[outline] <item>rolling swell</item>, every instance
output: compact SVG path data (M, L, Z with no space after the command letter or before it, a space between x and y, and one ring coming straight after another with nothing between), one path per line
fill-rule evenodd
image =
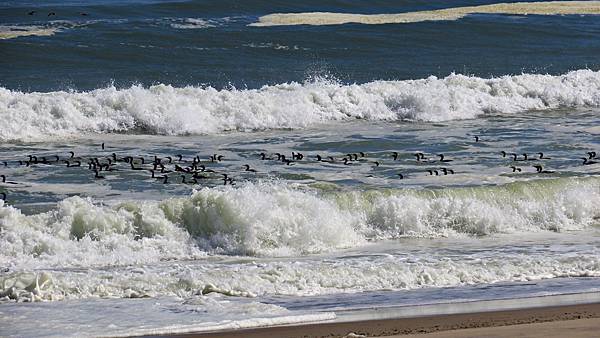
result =
M211 87L191 87L177 88L167 85L158 85L147 88L136 86L125 89L111 87L84 92L69 92L27 93L0 88L0 117L4 122L0 128L0 140L43 140L56 137L77 137L90 132L105 133L141 130L149 134L168 135L210 134L228 131L246 131L287 128L305 128L318 123L357 119L393 121L404 120L434 122L475 118L489 114L510 114L523 113L529 110L541 110L565 107L596 107L600 105L600 73L589 70L578 70L559 76L527 74L487 79L454 74L444 78L430 77L426 79L401 81L377 81L364 84L345 85L335 82L320 80L308 83L290 83L263 87L255 90L218 90Z

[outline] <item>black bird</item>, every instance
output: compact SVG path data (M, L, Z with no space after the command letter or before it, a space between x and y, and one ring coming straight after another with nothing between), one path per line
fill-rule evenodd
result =
M32 11L28 12L28 15L33 15L37 12L35 11Z
M65 160L67 161L63 161L67 164L67 167L80 167L81 165L81 161L72 161L72 162L68 160Z
M454 174L454 171L451 169L444 168L440 168L440 171L441 169L444 175L448 175L450 172L450 174Z
M596 153L597 152L591 151L586 153L589 155L589 159L592 159L596 157L597 156Z
M591 159L585 158L581 158L584 160L583 165L589 165L596 164L599 162L593 161L589 160Z
M538 159L535 158L528 158L528 156L525 152L524 154L522 154L524 158L524 161L533 161Z
M198 184L198 183L195 177L194 176L192 181L188 181L187 182L186 177L185 175L181 175L182 179L182 184Z
M550 171L544 170L543 169L542 165L535 165L532 167L536 168L537 173L554 173L554 171Z
M444 154L438 154L438 155L440 158L440 162L450 162L453 160L444 159Z
M415 153L414 156L416 156L417 161L420 162L421 160L425 160L424 154L422 153Z
M543 156L545 155L541 152L537 153L540 155L539 158L540 159L550 159L552 158L546 157Z
M49 12L47 16L49 17L50 16L54 16L57 14L55 12L51 12L50 13Z
M260 154L261 158L261 160L272 160L270 159L272 158L268 157L267 156L264 152Z
M224 155L221 155L215 154L210 157L211 162L220 162L224 157Z
M245 164L244 163L243 168L245 168L245 171L250 172L254 172L254 173L258 172L254 169L250 168L251 167L247 164Z
M478 136L474 136L475 142L479 142L480 138Z
M511 153L510 155L513 157L513 161L525 161L523 160L519 160L517 157L519 156L515 153Z
M102 143L101 146L102 150L106 149L105 148L105 143Z
M504 151L501 151L502 156L504 159L507 155L508 154Z
M397 176L399 176L399 179L404 179L404 177L402 173L398 173Z
M80 15L83 16L87 16L90 14L83 12L81 12Z
M513 173L516 172L521 172L522 170L522 169L515 166L510 166L510 169L511 167Z
M197 166L201 169L202 172L212 172L214 173L215 171L211 169L206 169L205 165L199 165L201 166Z
M32 155L28 155L29 159L29 162L32 163L37 164L38 162L38 158L36 156Z
M392 155L394 161L396 161L398 159L399 153L397 152L393 152Z
M189 170L185 170L188 168L184 168L176 164L175 165L175 171L182 172L189 172Z
M322 161L322 157L318 154L316 156L317 161L321 162Z
M104 179L105 177L101 175L99 175L99 173L98 169L96 169L94 170L95 174L95 179Z
M374 161L373 164L375 164L376 167L379 167L380 166L380 162L378 161Z

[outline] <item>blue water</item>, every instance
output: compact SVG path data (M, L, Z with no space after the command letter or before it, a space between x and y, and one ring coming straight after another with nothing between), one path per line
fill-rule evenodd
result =
M0 191L0 263L0 336L126 335L223 329L331 319L335 311L355 309L367 303L374 308L523 297L596 290L600 273L600 64L600 16L472 14L459 19L396 24L253 26L265 14L315 12L382 14L490 4L495 1L305 1L301 3L242 1L5 1L0 4L0 173ZM166 169L152 167L159 157ZM101 320L93 312L100 306L103 310ZM82 314L71 322L74 310Z
M558 74L582 68L598 69L597 55L600 50L600 43L596 37L600 32L600 26L595 16L535 16L473 15L458 21L426 22L403 25L374 25L348 24L339 26L247 27L262 15L280 12L303 12L320 11L362 13L393 13L493 3L495 1L380 1L368 4L358 1L304 1L300 3L247 1L220 1L216 4L212 1L133 1L125 5L116 1L44 1L30 3L9 1L0 4L2 24L70 27L51 37L33 37L1 41L2 63L11 67L3 67L0 85L7 88L40 91L65 89L88 90L112 84L125 88L133 84L210 85L216 87L256 88L263 85L305 80L317 76L331 76L345 83L361 83L377 80L419 79L433 75L443 77L453 72L485 77L524 73L543 73ZM189 18L205 20L215 27L192 29L173 28L173 24L180 24ZM37 14L30 16L26 13L38 9ZM52 10L57 15L47 17Z

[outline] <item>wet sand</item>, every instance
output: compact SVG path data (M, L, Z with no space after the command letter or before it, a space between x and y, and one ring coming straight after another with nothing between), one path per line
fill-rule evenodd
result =
M372 320L337 323L326 322L301 325L249 329L226 332L220 332L196 334L171 335L170 337L201 337L206 338L211 337L237 338L246 337L250 338L267 337L341 337L350 335L350 337L363 336L371 337L376 336L429 337L505 337L509 336L518 337L557 337L561 336L578 337L590 337L595 335L600 328L600 303L577 305L554 306L524 309L428 316L380 320Z

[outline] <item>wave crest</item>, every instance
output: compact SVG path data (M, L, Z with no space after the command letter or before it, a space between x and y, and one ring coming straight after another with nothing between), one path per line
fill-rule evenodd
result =
M200 257L209 253L255 256L284 256L323 252L362 245L369 241L411 237L479 236L502 233L579 230L596 223L600 217L600 178L574 179L566 178L509 184L505 186L416 191L406 190L355 192L325 192L309 191L274 182L247 184L237 188L204 188L185 198L170 199L160 202L124 202L114 206L97 205L89 199L74 197L63 200L54 211L25 216L18 209L8 206L0 206L0 266L87 266L133 264L163 260Z
M364 84L344 85L336 82L319 80L309 83L289 83L248 90L191 87L177 88L167 85L158 85L147 88L133 86L127 89L106 88L85 92L72 92L26 93L0 88L0 140L41 140L58 137L78 137L87 133L136 132L165 135L211 134L229 131L248 131L270 129L304 128L320 123L358 119L395 121L408 120L434 122L474 118L487 114L510 114L565 107L600 107L600 73L589 70L578 70L559 76L526 74L487 79L454 74L441 79L432 76L426 79L399 81L377 81Z

